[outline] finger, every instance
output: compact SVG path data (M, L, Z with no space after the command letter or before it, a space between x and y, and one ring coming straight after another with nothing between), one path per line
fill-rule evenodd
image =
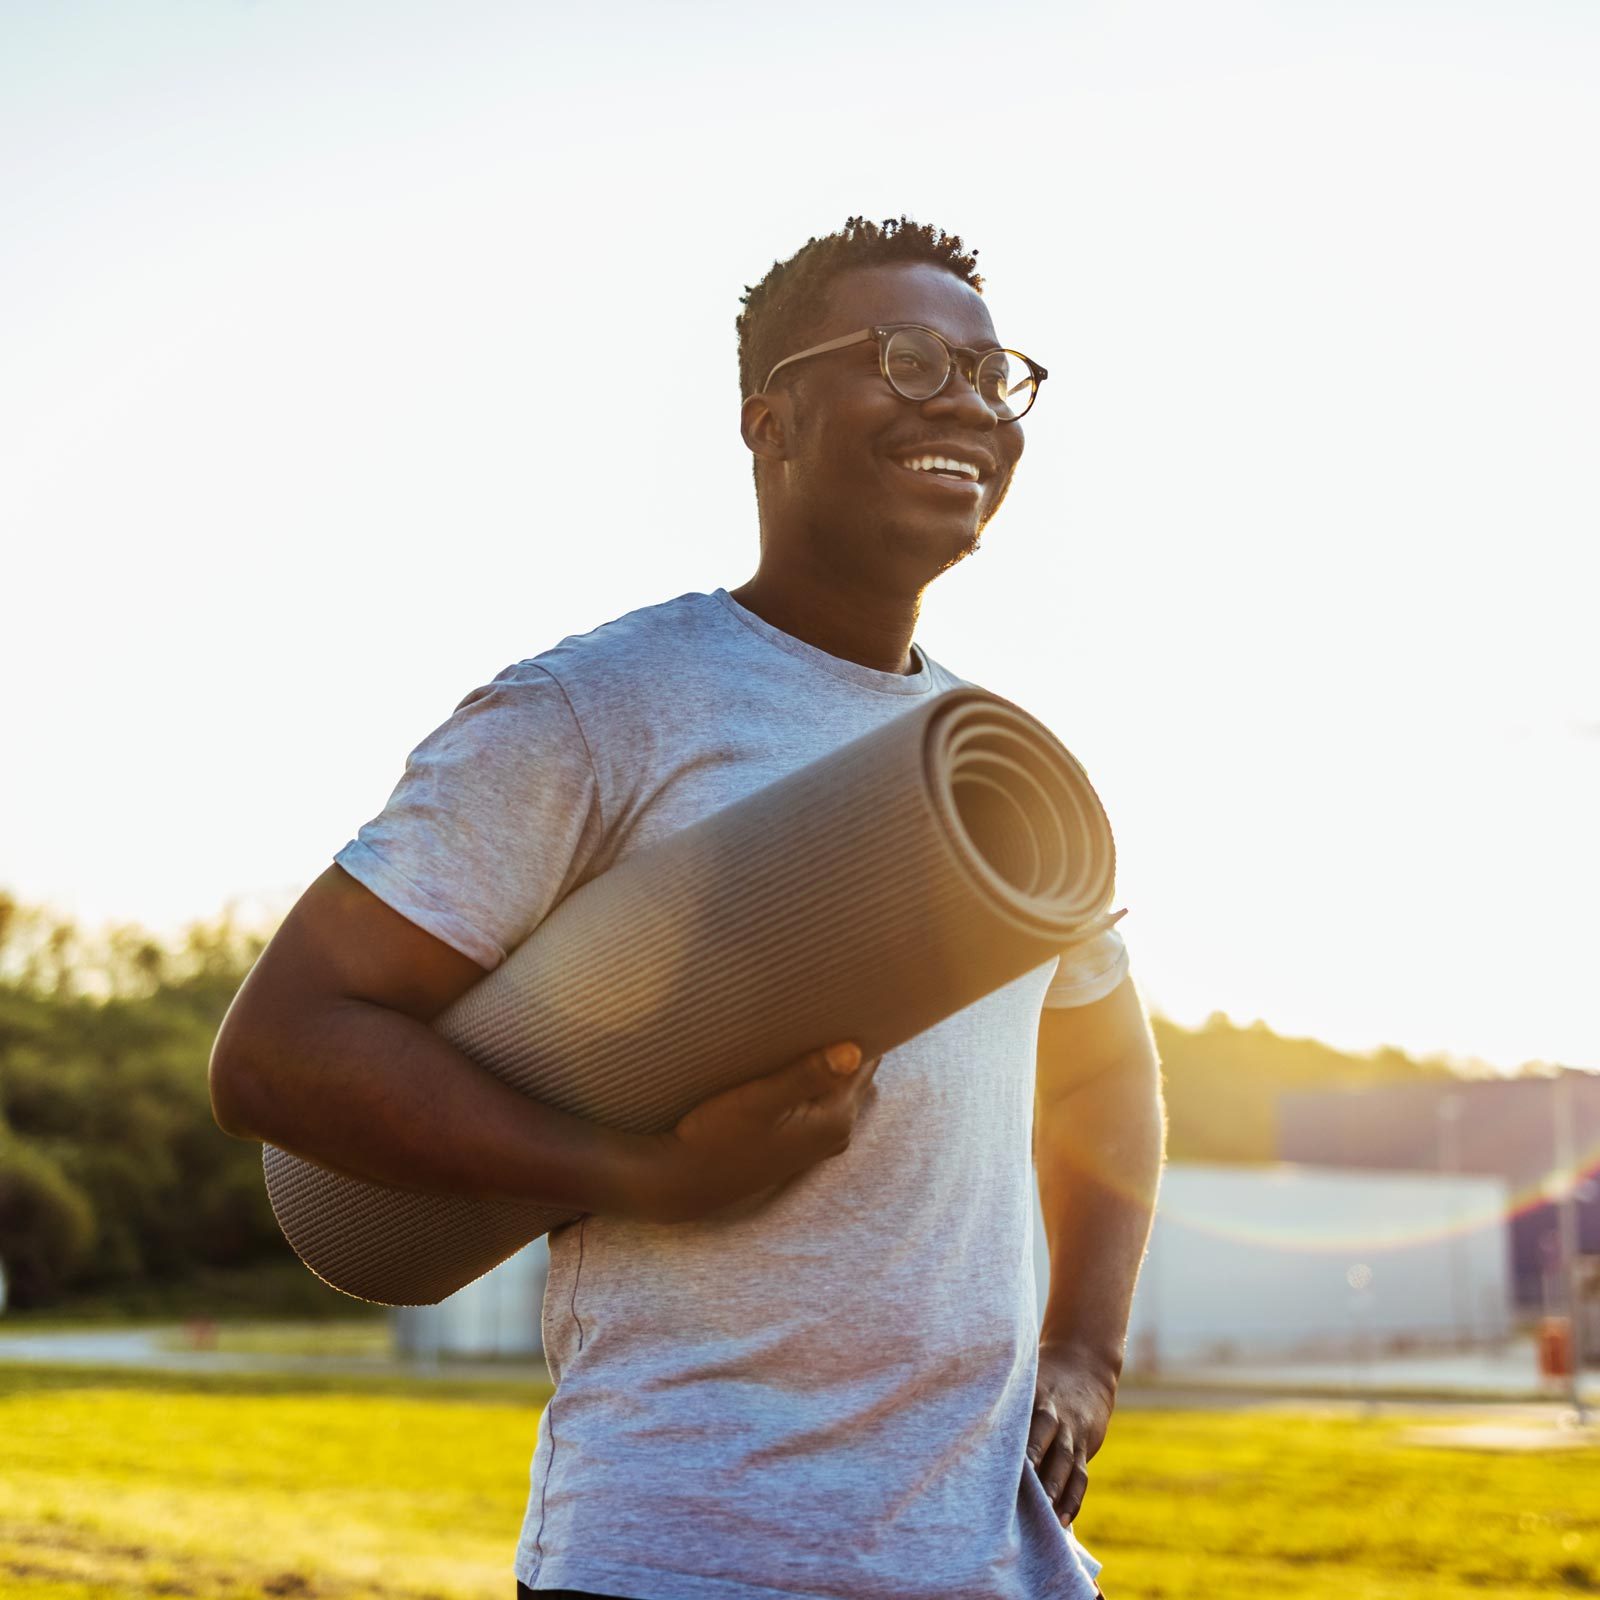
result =
M862 1065L862 1053L859 1046L853 1042L847 1041L828 1046L822 1053L825 1061L830 1070L836 1074L852 1074Z
M806 1165L816 1160L843 1154L850 1146L860 1117L874 1094L870 1071L863 1067L830 1086L827 1093L792 1103L778 1113L780 1126Z
M1082 1460L1075 1458L1062 1493L1055 1501L1058 1517L1063 1526L1071 1525L1079 1514L1088 1485L1086 1468Z
M871 1092L875 1075L882 1058L877 1057L863 1063L855 1072L844 1079L845 1091L858 1104L865 1101Z
M870 1094L878 1062L874 1060L861 1063L850 1071L829 1070L825 1075L828 1081L805 1101L796 1102L795 1109L805 1114L829 1118L841 1118L852 1123Z
M847 1084L860 1061L859 1048L852 1043L843 1043L814 1051L764 1077L753 1080L730 1092L747 1097L753 1111L777 1116L799 1105L836 1093L843 1082Z
M1042 1405L1035 1405L1028 1438L1027 1453L1030 1463L1038 1470L1056 1435L1059 1425L1058 1420L1053 1411Z
M1059 1510L1061 1498L1066 1491L1074 1463L1074 1458L1070 1443L1064 1431L1058 1431L1050 1447L1045 1453L1038 1467L1040 1482L1052 1504Z
M1081 1450L1073 1447L1065 1430L1059 1432L1040 1468L1040 1480L1063 1526L1070 1524L1077 1516L1087 1488L1087 1473Z

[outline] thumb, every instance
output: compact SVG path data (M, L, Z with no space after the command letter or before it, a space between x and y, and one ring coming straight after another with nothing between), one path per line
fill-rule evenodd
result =
M834 1095L849 1085L861 1066L862 1055L859 1046L852 1042L840 1042L811 1053L774 1075L774 1087L779 1089L787 1104Z
M762 1114L777 1115L805 1102L835 1094L850 1083L860 1063L860 1049L852 1043L841 1043L814 1051L762 1077L748 1082L733 1093L748 1097L745 1103Z

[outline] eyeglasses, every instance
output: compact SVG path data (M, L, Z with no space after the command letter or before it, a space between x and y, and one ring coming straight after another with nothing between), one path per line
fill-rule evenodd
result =
M831 340L786 358L773 367L760 391L765 393L775 375L785 366L818 355L876 339L882 375L896 393L908 401L923 402L943 391L957 367L1002 423L1019 421L1031 407L1048 370L1017 351L997 348L984 351L951 346L940 334L919 324L896 324L869 328Z

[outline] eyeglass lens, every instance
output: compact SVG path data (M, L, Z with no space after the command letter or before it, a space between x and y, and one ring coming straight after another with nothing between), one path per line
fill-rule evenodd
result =
M892 331L884 345L884 368L892 386L907 400L924 401L939 392L952 365L951 350L932 332L918 328L905 328ZM991 351L979 362L975 387L1000 419L1012 420L1029 410L1037 383L1029 364L1013 351Z

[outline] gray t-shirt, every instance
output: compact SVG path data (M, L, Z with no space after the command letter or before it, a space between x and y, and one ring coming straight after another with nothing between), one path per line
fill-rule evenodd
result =
M697 1222L664 1226L591 1216L554 1232L542 1330L557 1393L541 1417L516 1573L532 1589L567 1588L653 1600L1016 1600L1092 1596L1098 1564L1059 1526L1025 1454L1037 1363L1030 1135L1039 1008L1087 1004L1112 992L1128 968L1115 931L1028 974L887 1055L849 1150L780 1190ZM833 657L770 626L719 589L638 611L511 668L471 696L413 754L388 806L336 858L347 871L414 923L491 969L572 889L632 853L812 761L961 681L917 650L913 674L888 674Z

